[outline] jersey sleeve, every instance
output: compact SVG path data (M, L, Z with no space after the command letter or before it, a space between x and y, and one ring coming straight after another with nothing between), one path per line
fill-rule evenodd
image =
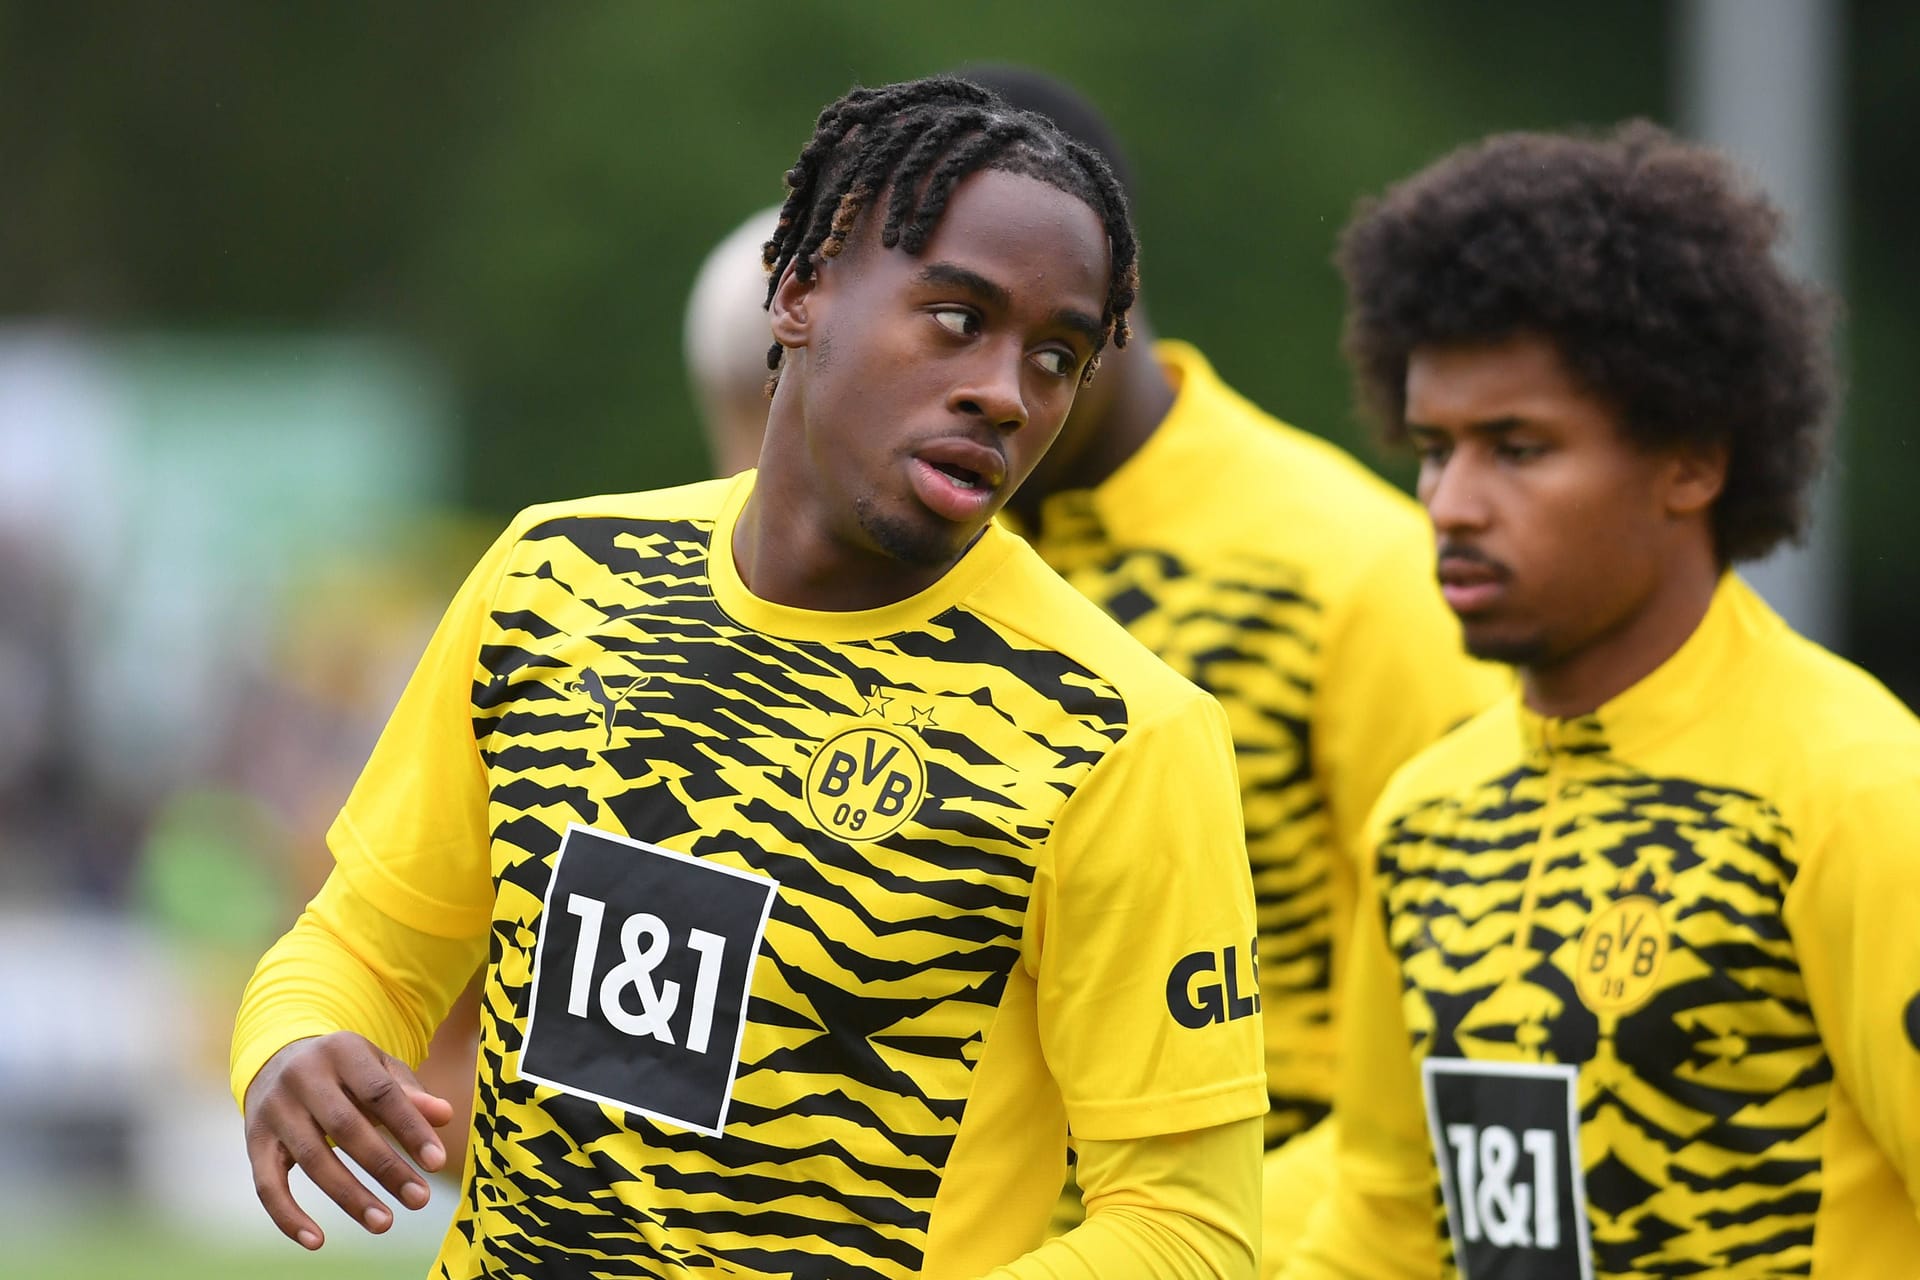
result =
M480 669L480 649L495 595L518 537L518 520L476 566L445 613L327 838L337 866L355 891L387 915L416 930L449 938L477 936L486 931L493 906L487 780L474 732L474 692Z
M1093 768L1064 808L1037 879L1026 939L1026 963L1036 982L1040 1043L1077 1139L1102 1141L1198 1130L1263 1114L1266 1108L1251 886L1230 737L1219 704L1195 691L1149 723L1135 725Z
M1085 1221L1026 1256L990 1273L987 1280L1252 1280L1260 1250L1258 1211L1262 1133L1257 1116L1198 1132L1170 1134L1121 1142L1082 1142L1078 1172L1089 1209Z
M1920 767L1894 780L1851 792L1840 806L1834 826L1801 869L1788 898L1786 913L1817 1024L1834 1067L1836 1086L1904 1185L1906 1213L1913 1218L1920 1203L1920 931L1914 928L1915 905L1920 903Z
M1423 539L1405 538L1385 548L1354 588L1325 640L1326 658L1313 712L1314 767L1327 793L1338 846L1358 863L1364 844L1363 828L1376 800L1395 771L1417 752L1494 701L1512 682L1505 669L1468 658L1458 622L1444 604L1431 573L1431 553Z
M1331 1190L1337 1137L1337 1117L1330 1115L1311 1128L1265 1154L1263 1165L1262 1253L1260 1274L1264 1277L1277 1276L1303 1236L1314 1209Z
M1384 932L1376 883L1372 883L1357 909L1340 1040L1343 1068L1335 1098L1330 1191L1317 1176L1306 1185L1292 1186L1282 1177L1269 1177L1263 1191L1270 1219L1292 1211L1274 1203L1298 1195L1318 1196L1303 1233L1277 1273L1289 1280L1429 1280L1439 1275L1440 1246L1436 1216L1437 1179L1425 1122L1422 1095L1401 1003L1401 978Z
M425 1057L432 1032L485 957L485 937L450 939L411 929L367 902L336 870L293 926L262 958L242 998L235 1025L230 1062L232 1095L244 1106L246 1090L261 1067L282 1048L296 1040L351 1029L416 1068Z
M478 963L488 929L493 898L487 825L487 783L473 729L473 698L484 628L522 522L516 520L469 575L438 625L356 784L327 835L336 870L293 928L261 959L236 1020L231 1066L237 1100L265 1060L292 1040L342 1029L357 1030L403 1060L417 1062L434 1027Z

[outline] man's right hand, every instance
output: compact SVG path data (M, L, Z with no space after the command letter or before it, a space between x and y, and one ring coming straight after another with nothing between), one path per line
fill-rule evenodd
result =
M311 1251L322 1247L325 1233L294 1201L287 1176L296 1164L340 1207L373 1234L386 1231L392 1224L392 1213L341 1161L332 1147L343 1150L402 1204L418 1210L431 1198L426 1182L375 1126L383 1126L426 1171L437 1171L445 1163L445 1150L433 1129L452 1120L452 1104L424 1090L408 1066L358 1034L342 1031L292 1042L270 1058L247 1088L244 1104L246 1135L256 1194L274 1222L284 1234Z

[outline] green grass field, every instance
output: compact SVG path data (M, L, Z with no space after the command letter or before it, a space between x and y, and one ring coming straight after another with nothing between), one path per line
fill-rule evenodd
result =
M353 1228L328 1224L329 1244L317 1254L309 1254L289 1242L277 1245L250 1237L245 1244L227 1246L183 1234L161 1223L135 1215L100 1213L45 1229L31 1229L8 1240L0 1255L0 1276L10 1280L256 1280L423 1280L433 1251L418 1238L338 1244L339 1233Z

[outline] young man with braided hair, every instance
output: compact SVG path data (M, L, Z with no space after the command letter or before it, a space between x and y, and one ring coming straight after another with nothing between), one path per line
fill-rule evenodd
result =
M769 255L776 386L759 471L678 489L534 507L516 519L457 596L330 835L337 871L255 974L236 1026L233 1073L262 1204L287 1236L316 1249L323 1235L287 1190L292 1163L371 1231L392 1217L328 1149L335 1142L406 1206L423 1205L427 1187L373 1126L432 1169L447 1106L418 1089L406 1066L475 963L485 960L476 1114L462 1191L434 1276L1247 1278L1255 1267L1262 1088L1251 941L1254 919L1227 732L1221 710L1076 594L992 518L1051 441L1101 350L1126 342L1135 246L1123 196L1099 158L975 86L935 79L853 92L827 108L795 167ZM1072 1128L1092 1212L1076 1232L1041 1244Z
M1284 1275L1364 1277L1911 1277L1920 1248L1920 882L1920 722L1870 676L1793 633L1731 570L1800 532L1831 394L1823 297L1787 276L1772 256L1781 218L1717 156L1640 122L1599 138L1515 133L1457 151L1361 209L1339 252L1349 291L1348 350L1364 400L1421 455L1419 486L1438 540L1438 577L1475 653L1518 667L1520 689L1410 762L1389 784L1369 824L1378 880L1360 915L1346 1002L1335 1183Z
M1190 344L1157 341L1139 303L1128 317L1135 342L1105 360L1098 378L1078 397L1058 440L1008 506L1042 558L1182 673L1221 700L1233 729L1258 917L1268 1088L1267 1145L1276 1150L1325 1116L1333 1097L1338 1000L1333 983L1349 933L1359 881L1360 826L1384 782L1405 759L1497 697L1506 677L1461 652L1459 629L1433 583L1427 525L1416 504L1339 449L1274 418L1235 393ZM955 73L1049 119L1104 157L1126 186L1129 172L1107 121L1075 89L1025 67L986 64ZM1300 1181L1330 1147L1324 1133L1294 1159L1288 1196L1276 1200L1265 1232L1271 1253L1299 1226L1290 1210L1312 1199ZM1077 1218L1069 1198L1061 1224Z

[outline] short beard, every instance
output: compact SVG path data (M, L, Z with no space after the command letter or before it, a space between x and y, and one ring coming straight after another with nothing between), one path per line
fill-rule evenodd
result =
M873 545L886 556L913 566L935 568L953 563L957 557L951 544L938 538L934 531L905 520L891 519L879 513L872 498L864 495L855 499L855 514L861 528Z
M1469 633L1465 636L1465 647L1468 654L1476 659L1523 668L1537 667L1547 662L1551 654L1544 639L1538 636L1519 638L1492 638L1477 640Z

